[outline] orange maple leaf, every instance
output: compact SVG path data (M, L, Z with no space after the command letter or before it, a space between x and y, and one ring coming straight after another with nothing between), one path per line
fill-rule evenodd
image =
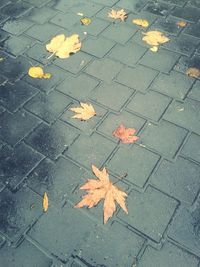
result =
M115 212L116 208L115 202L117 202L124 211L128 214L128 211L126 206L125 199L128 195L115 186L113 184L109 179L109 176L107 171L104 167L102 171L100 171L96 166L92 165L92 168L93 172L98 179L88 179L88 180L84 185L79 188L82 190L87 190L87 194L82 196L82 200L74 206L77 208L81 208L85 206L89 208L91 208L95 206L103 199L104 199L104 223L105 225L108 220L108 219L112 217L114 212Z
M134 135L136 131L134 128L124 128L126 127L122 124L113 132L113 136L117 137L118 138L123 142L121 143L132 143L138 140L139 137L135 136Z

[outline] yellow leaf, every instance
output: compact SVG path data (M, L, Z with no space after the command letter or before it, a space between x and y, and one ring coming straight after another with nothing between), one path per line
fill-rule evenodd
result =
M128 16L128 14L123 10L125 9L117 10L119 11L115 10L112 9L108 14L108 17L115 19L121 19L119 20L124 21Z
M157 52L158 50L158 46L154 46L149 49L153 52Z
M187 22L185 21L179 21L175 24L179 27L185 27L187 24Z
M52 39L49 44L46 45L46 49L50 52L53 53L52 55L56 54L55 55L60 58L68 58L70 55L75 53L79 51L81 47L81 43L79 40L79 36L76 34L71 35L70 37L67 37L63 34L59 34L61 35L58 35L53 38Z
M43 78L47 79L51 78L51 74L49 73L44 73L43 69L40 67L30 67L28 73L29 76L33 78Z
M162 44L168 42L170 39L163 34L162 32L156 31L150 31L142 34L145 36L141 39L144 41L148 44L152 46L159 46L157 45Z
M45 213L48 209L48 197L46 191L43 196L43 210Z
M200 70L196 68L192 67L190 68L186 71L186 74L191 77L198 78L200 75Z
M80 103L81 107L71 108L69 109L72 111L76 113L78 113L71 118L75 118L83 120L87 120L96 115L96 113L92 105L91 104L83 103L82 102Z
M147 20L141 19L133 19L132 22L134 24L139 25L137 26L148 27L149 26L149 22Z
M80 20L81 24L84 25L89 25L91 23L91 19L86 17L85 17L81 19Z

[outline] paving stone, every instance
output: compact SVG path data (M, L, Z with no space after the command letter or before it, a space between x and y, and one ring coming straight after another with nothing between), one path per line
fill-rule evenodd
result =
M186 33L193 36L200 38L200 33L199 31L200 23L193 23L195 24L191 24L187 25L186 30L185 28L184 33Z
M77 258L76 257L70 265L68 265L66 266L73 267L87 267L87 265L86 265L81 261Z
M0 42L4 41L9 38L9 34L5 31L4 30L0 30Z
M125 222L130 226L138 230L156 242L159 242L163 235L174 212L176 208L178 203L173 199L164 194L157 190L149 186L145 192L146 193L140 193L136 191L132 191L127 199L129 214L128 216L125 216L123 211L119 210L118 217Z
M156 15L165 16L167 16L173 7L174 6L165 3L161 3L154 1L150 1L147 5L144 10L148 12L152 13Z
M45 6L46 7L38 8L34 8L31 13L30 13L28 17L29 19L30 20L36 23L44 24L44 23L48 22L51 18L57 14L58 13L54 10L50 8Z
M109 113L109 114L106 118L98 128L98 131L106 135L114 140L118 142L118 141L119 140L112 136L113 131L121 124L123 123L125 126L125 127L134 128L136 129L136 136L137 134L137 133L143 126L145 122L145 120L144 119L137 116L126 111L123 111L119 114Z
M41 244L42 246L46 248L55 255L65 261L67 261L67 258L72 254L76 254L80 246L80 241L85 240L94 227L93 221L83 213L80 209L76 209L68 204L62 209L54 208L48 210L47 216L42 216L38 222L32 229L29 235L35 240ZM81 227L73 227L79 224L81 221ZM49 235L49 233L54 233L54 235Z
M74 74L78 74L79 72L80 71L91 61L92 57L85 53L80 51L80 52L77 53L71 56L66 60L60 59L56 59L54 63L56 65Z
M119 1L117 0L92 0L96 3L97 3L108 6L112 6L111 7Z
M150 85L158 73L157 72L157 71L151 69L140 65L138 65L134 68L124 67L120 72L117 77L116 79L118 82L137 90L144 92ZM144 74L145 72L145 76Z
M1 138L10 145L14 146L15 145L20 141L37 126L40 121L32 115L26 112L21 111L23 112L18 111L17 113L11 114L7 112L4 112L1 116L1 126L2 124L0 135Z
M136 94L129 104L128 103L127 109L142 115L146 117L156 121L160 119L171 101L171 99L161 94L152 91L145 94L139 93L141 92L136 93Z
M191 68L195 68L200 69L200 56L196 56L196 54L194 57L190 58L185 56L181 56L180 60L179 60L174 69L180 72L181 72L185 73L187 69L193 67Z
M1 234L0 237L0 248L4 245L5 241L5 236L4 238Z
M64 124L60 122L55 122L52 126L48 126L44 124L41 124L33 133L28 136L27 140L28 144L43 154L47 156L52 159L56 159L73 141L77 136L78 135L75 130L71 127Z
M51 123L59 117L64 111L71 102L71 100L63 95L53 91L48 95L46 95L42 93L39 94L28 102L25 107L28 111L30 111L44 120L48 123Z
M198 265L198 260L196 257L182 249L176 246L171 243L167 242L168 243L165 243L161 250L157 251L157 250L149 246L146 249L140 261L139 262L138 267L146 267L144 266L152 267L156 267L163 266L161 267L175 266L188 267L186 266L197 267Z
M150 51L147 51L147 52L142 58L140 61L140 64L150 67L157 70L165 73L169 73L175 64L178 60L179 59L179 55L173 52L168 51L160 48L159 53L156 54Z
M104 83L94 89L90 95L90 98L96 102L101 104L106 107L107 107L116 111L120 111L124 105L131 96L133 92L134 91L129 88L114 82L112 83L106 84L108 83Z
M1 105L0 108L0 114L2 114L5 110Z
M106 58L105 59L99 60L95 60L86 68L85 72L91 75L104 81L109 82L115 77L120 70L121 70L122 66L121 64L114 61L110 59ZM109 68L109 72L107 71Z
M1 263L5 266L13 267L18 266L28 266L33 267L37 266L50 267L52 263L52 259L49 258L37 248L34 245L27 241L24 241L22 244L15 249L11 247L5 245L0 251ZM26 255L26 257L24 257L24 252Z
M45 0L41 2L40 0L26 0L26 2L27 2L34 6L39 7L40 7L48 3L49 2L51 1L49 0Z
M190 5L194 6L195 7L200 8L200 4L198 0L189 0L187 4Z
M58 14L52 18L50 22L57 25L58 26L60 26L64 28L69 29L81 19L78 18L80 17L76 15L71 13L67 13L63 14Z
M50 54L46 49L44 45L39 43L34 44L27 52L26 50L26 55L31 58L43 64L47 64L49 63L49 59L47 58L51 55Z
M168 122L166 121L161 121L160 125L155 125L150 123L145 130L141 135L140 139L141 143L150 147L166 156L170 158L173 158L181 145L185 137L186 137L187 131L184 129ZM165 142L163 142L163 137L165 137Z
M6 83L0 86L0 103L6 108L10 111L13 112L20 108L20 107L30 99L38 92L37 89L33 88L33 87L22 81L19 81L14 84Z
M171 70L170 75L162 74L160 74L151 86L151 89L162 93L171 97L173 97L179 99L184 99L186 95L191 87L194 81L195 80L182 74Z
M87 32L87 34L95 36L97 36L110 25L109 24L107 21L101 19L95 18L92 22L91 24L87 25L81 25L81 23L79 27L82 31L83 32Z
M181 152L181 154L194 160L200 162L200 136L192 133L191 135L184 146Z
M8 189L3 190L0 194L0 219L1 217L0 224L0 232L8 238L12 242L16 243L38 218L42 214L41 199L38 195L29 189L25 187L15 193L11 193ZM32 209L31 207L34 203L34 207ZM10 255L9 259L12 256Z
M193 86L191 91L189 92L188 97L194 100L196 100L200 101L200 88L199 90L200 86L200 81L196 81L196 82Z
M184 103L183 103L176 101L171 104L168 109L164 116L165 119L176 124L181 126L185 128L200 134L200 124L199 126L200 118L200 102L189 99L186 99Z
M0 14L0 23L2 24L6 22L9 18L9 16L4 14Z
M87 241L86 245L84 244L81 248L81 257L92 266L117 266L115 267L124 266L130 266L133 264L134 260L142 246L144 242L144 239L134 233L129 231L127 228L116 222L113 223L111 229L97 229L93 232L91 232ZM126 244L117 245L126 238Z
M146 4L149 1L145 0L134 0L130 2L129 0L119 0L121 1L117 2L116 6L119 7L129 10L133 12L137 12L141 10Z
M11 1L7 0L9 1L5 0L2 0L0 4L0 8L1 8L11 3Z
M109 27L104 30L102 34L103 36L116 42L121 44L125 44L135 33L137 31L136 27L135 29L133 29L130 27L125 26L120 24L111 24ZM119 33L120 31L120 35Z
M199 190L199 181L200 167L197 165L181 157L176 160L175 164L165 160L163 161L156 172L153 175L150 180L152 184L162 191L167 193L168 195L172 196L182 202L192 204Z
M179 33L181 30L181 28L177 26L178 19L171 16L166 17L168 18L162 18L162 17L157 19L153 25L151 26L151 30L155 29L169 33L170 33L170 35L174 34L175 35L179 34Z
M81 2L77 5L74 6L70 8L70 12L76 13L74 14L80 13L84 14L84 16L88 17L93 16L100 10L101 10L103 6L102 5L103 4L101 0L98 5L90 1L87 2L83 1ZM98 1L96 2L98 3ZM99 5L100 3L101 5Z
M188 0L166 0L164 1L170 4L174 4L178 6L182 6L181 7L185 5L187 1Z
M106 160L113 150L115 148L116 144L96 133L94 133L91 137L87 136L81 135L65 153L66 155L74 160L79 163L87 167L88 168L93 164L100 168L100 167Z
M181 7L177 7L170 13L173 15L182 19L187 20L194 22L197 22L200 18L200 11L196 8L188 6L184 7L185 8Z
M71 76L70 76L66 79L58 86L55 89L71 97L82 101L87 99L90 93L99 83L98 81L83 73L75 77Z
M5 31L15 35L19 35L24 32L28 29L33 25L33 23L24 19L19 19L15 20L10 20L5 23L2 28Z
M19 1L21 2L18 2L12 3L2 8L1 11L4 14L10 16L13 18L17 18L23 15L27 12L31 10L30 9L33 7L29 4L24 2Z
M125 45L124 46L120 45L115 46L111 51L109 55L111 58L119 61L129 66L130 66L134 67L135 65L144 54L146 50L145 48L135 43L136 44L130 43L129 43Z
M67 12L67 11L75 6L79 6L80 4L84 2L88 2L87 0L85 1L81 0L77 0L75 3L73 0L64 1L66 0L60 0L58 1L54 1L52 5L50 6L53 7L55 9L59 10L63 12Z
M156 165L159 159L159 156L141 147L135 145L131 148L129 148L121 147L117 152L111 159L108 164L108 168L116 175L119 177L124 176L122 175L126 174L128 175L122 179L125 180L137 186L142 187L144 186L150 176Z

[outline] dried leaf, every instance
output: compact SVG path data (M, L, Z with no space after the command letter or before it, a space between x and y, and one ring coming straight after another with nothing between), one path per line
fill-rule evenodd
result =
M162 32L156 31L150 31L142 34L145 35L142 39L144 41L148 44L152 46L157 46L164 43L168 42L170 39L163 34Z
M46 191L43 196L43 211L46 212L47 212L48 208L48 197Z
M42 78L47 79L51 78L52 75L49 73L44 73L43 69L40 67L30 67L28 73L29 76L33 78Z
M145 27L145 28L149 26L149 22L147 20L141 19L134 19L133 18L132 23L137 25L140 26Z
M79 51L81 47L81 43L79 40L79 36L76 34L71 35L70 37L67 37L63 34L59 34L61 35L58 35L53 38L52 39L49 44L46 45L46 49L51 53L54 53L50 56L55 55L60 58L68 58L70 55L75 53Z
M191 77L198 78L200 75L200 70L196 68L192 67L190 68L186 71L186 74Z
M157 52L158 50L158 46L154 46L149 49L153 52Z
M80 21L82 25L88 25L92 22L90 18L84 17L85 18L81 18Z
M96 115L96 113L92 105L91 104L83 103L82 102L80 103L81 107L71 108L69 109L72 111L76 113L78 113L71 118L75 118L83 120L87 120L91 118Z
M187 24L187 22L185 21L179 21L175 24L179 27L185 27Z
M132 143L138 140L139 138L140 137L134 136L134 135L136 131L134 128L124 128L126 127L122 124L113 132L113 136L117 137L118 138L123 142L121 143Z
M116 203L115 205L116 201L124 211L128 214L128 212L125 201L127 194L115 186L114 186L112 182L110 181L109 176L105 168L101 171L95 166L93 164L92 167L94 173L98 179L88 179L88 181L79 189L83 190L87 190L87 194L82 196L82 200L74 206L77 208L81 208L85 206L89 208L91 208L97 205L100 201L104 199L104 223L105 225L108 220L108 219L112 217L116 209Z
M115 10L112 9L108 14L108 17L115 19L120 19L121 21L125 21L125 20L128 16L128 14L123 10L125 9L117 10L119 11Z

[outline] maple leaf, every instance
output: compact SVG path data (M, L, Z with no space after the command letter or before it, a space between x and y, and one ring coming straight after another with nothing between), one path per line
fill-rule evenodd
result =
M33 78L42 78L47 79L51 78L52 75L49 73L44 73L43 69L42 68L37 66L38 67L30 67L28 71L28 75Z
M118 138L123 142L121 143L132 143L138 140L139 137L135 136L134 135L136 131L134 128L124 128L126 127L122 124L113 132L113 136L117 137Z
M112 9L108 14L108 17L115 19L121 19L119 20L124 21L128 16L128 14L123 10L125 9L117 10L119 11L115 10Z
M80 103L81 107L71 108L69 109L72 111L76 113L78 113L71 118L75 118L83 120L87 120L96 115L96 113L92 105L91 104L83 103L82 102Z
M70 55L75 53L79 51L81 47L81 43L79 40L79 36L76 34L71 35L70 37L67 37L63 34L59 34L61 35L58 35L53 38L52 39L49 44L46 45L46 50L54 54L50 55L52 56L55 55L60 58L68 58Z
M48 197L46 191L43 196L43 210L45 213L48 209Z
M150 31L142 34L145 35L142 39L144 41L148 44L154 47L155 46L159 46L157 45L162 44L168 42L170 39L163 34L162 32L156 31Z
M74 206L76 207L74 208L81 208L85 206L89 208L91 208L97 205L100 201L104 199L104 203L103 207L104 211L104 223L105 225L108 220L108 219L112 217L116 209L116 205L115 202L117 202L124 211L128 214L128 210L126 206L125 199L128 195L115 186L113 184L110 180L109 177L107 170L104 167L102 171L101 171L94 165L92 165L92 168L93 172L98 179L88 179L86 183L82 186L79 188L82 190L87 190L87 194L82 196L82 200Z
M192 67L188 69L187 68L186 74L191 77L198 78L200 75L200 70L196 68Z
M141 19L133 19L132 22L134 24L139 25L137 26L148 27L149 26L149 22L147 20Z

